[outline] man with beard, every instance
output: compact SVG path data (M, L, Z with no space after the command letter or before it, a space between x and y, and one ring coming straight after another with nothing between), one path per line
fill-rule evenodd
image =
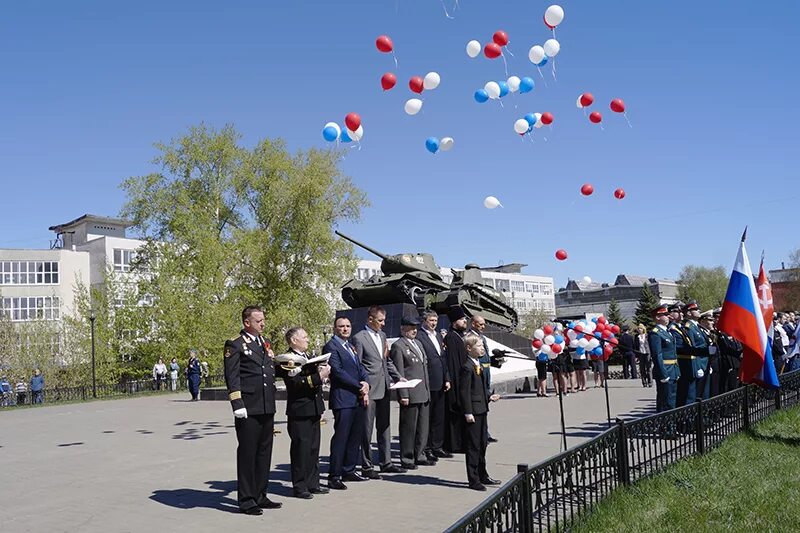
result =
M446 408L448 419L445 429L445 450L451 453L463 453L463 433L464 417L459 402L459 381L458 377L461 369L469 359L463 339L467 329L467 318L460 306L452 306L448 312L448 317L451 323L450 328L444 340L445 348L445 358L449 374L452 380L450 390L446 396Z

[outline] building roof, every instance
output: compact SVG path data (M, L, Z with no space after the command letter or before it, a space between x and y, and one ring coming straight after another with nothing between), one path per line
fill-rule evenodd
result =
M482 271L503 273L521 273L522 268L528 266L527 264L517 263L512 263L510 264L500 265L493 267L482 267L481 269Z
M80 217L66 223L49 227L48 229L57 233L60 233L82 223L90 221L102 224L110 224L127 228L133 225L133 223L124 219L108 217L90 214L85 214Z

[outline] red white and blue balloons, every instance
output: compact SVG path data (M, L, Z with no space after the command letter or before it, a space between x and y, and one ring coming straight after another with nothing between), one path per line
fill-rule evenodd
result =
M570 345L577 355L588 354L592 360L607 360L613 352L614 348L618 343L616 336L620 331L619 326L608 323L607 319L602 315L596 318L571 322L567 326L567 335Z
M553 29L559 25L563 21L564 17L564 11L562 7L558 5L551 5L546 10L543 17L544 21L548 28Z
M538 360L544 360L543 354L547 356L547 359L556 359L558 355L564 351L566 341L561 323L552 325L546 325L541 328L535 330L533 336L531 343Z
M328 142L332 142L336 141L339 137L341 133L341 129L338 124L334 122L330 122L325 124L322 132L324 140Z

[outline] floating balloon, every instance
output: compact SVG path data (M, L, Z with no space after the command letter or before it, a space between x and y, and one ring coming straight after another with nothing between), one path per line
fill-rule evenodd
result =
M499 81L498 84L500 91L499 97L501 98L505 96L509 93L510 89L508 85L505 81Z
M529 49L529 59L534 65L541 66L546 63L546 56L545 51L543 47L539 45L535 45Z
M523 134L527 132L530 126L527 120L522 118L515 121L514 126L514 131L519 134Z
M340 127L335 122L330 122L326 123L323 129L323 137L327 142L332 142L338 139L341 132Z
M381 85L384 91L387 91L391 89L395 86L397 82L397 78L395 74L390 72L386 72L381 78Z
M533 90L535 86L534 80L529 77L525 77L520 80L519 89L521 94L529 92Z
M409 115L415 115L421 110L422 106L422 100L414 98L406 101L404 108L405 112Z
M361 117L356 113L352 112L347 114L345 118L345 124L347 128L352 131L357 131L361 124Z
M352 141L346 130L342 130L339 137L340 142L344 143L348 143Z
M587 183L581 186L581 194L585 196L589 196L590 195L594 192L594 187L590 184Z
M596 112L592 112L589 116L589 120L593 123L598 124L602 122L602 117L601 113L594 111Z
M543 123L541 119L543 114L539 113L534 113L534 118L535 116L536 122L534 123L534 127L538 129L542 127Z
M515 76L512 76L507 79L507 84L509 88L509 89L512 93L517 91L519 90L521 81L519 77Z
M594 96L590 93L587 92L582 94L579 98L579 107L587 107L591 105L594 101Z
M534 113L529 113L524 116L524 118L530 127L533 127L534 125L537 121L537 119Z
M624 190L625 189L619 188L615 190L614 193L615 198L619 199L623 199L624 198L626 194Z
M502 54L502 50L500 46L496 43L492 42L485 45L484 50L484 54L487 58L494 59L498 57Z
M541 122L546 125L553 124L551 123L554 121L554 117L551 113L547 112L546 112L541 115Z
M377 49L381 52L386 53L392 52L393 48L393 43L390 37L386 35L380 35L376 40L376 45Z
M502 205L498 199L496 197L492 196L487 196L484 200L484 206L488 209L494 209L498 207L502 207Z
M409 81L409 87L411 91L419 94L423 92L424 86L424 82L423 78L418 76L413 76Z
M484 89L478 89L474 94L474 99L479 103L483 103L487 101L488 101L489 97L488 92Z
M555 257L560 261L566 260L568 256L567 252L563 249L560 249L555 252Z
M440 146L440 142L438 138L434 137L430 137L426 140L425 144L428 151L434 154L438 151Z
M555 39L549 39L543 44L543 49L547 57L554 58L559 53L560 49L560 43Z
M454 139L450 137L446 137L441 139L440 146L440 150L444 152L446 152L452 149L454 145Z
M435 72L430 72L425 75L423 82L423 86L425 90L431 90L435 89L439 86L440 82L440 75Z
M363 130L363 125L361 125L355 130L349 130L348 128L348 136L354 141L359 142L362 138L364 133Z
M583 282L587 284L589 284L592 282L592 278L588 276L584 276L582 279Z
M499 30L493 34L493 42L502 47L507 45L509 41L508 36L505 31Z
M625 111L625 105L623 100L618 98L617 99L613 99L610 104L610 108L613 112L620 113L624 113Z
M499 99L501 90L498 83L493 81L485 83L484 89L488 95L490 99Z
M479 41L476 40L472 40L467 43L466 50L467 55L471 58L477 57L480 53L481 49L481 45Z
M544 16L544 21L547 26L552 29L559 25L563 21L564 17L564 11L562 7L558 5L551 5L546 9Z

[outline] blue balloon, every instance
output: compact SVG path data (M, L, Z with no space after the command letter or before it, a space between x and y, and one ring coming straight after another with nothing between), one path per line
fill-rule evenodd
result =
M539 353L537 356L537 360L540 361L548 361L549 358L547 354L543 352L539 352Z
M342 143L348 143L352 141L352 140L347 133L345 129L341 129L341 133L339 138Z
M599 332L595 332L594 335L595 338L600 339L602 338L602 334Z
M488 101L489 97L488 92L483 89L478 89L474 94L474 99L479 103L483 103L487 101Z
M339 135L335 127L330 126L323 128L323 137L326 141L331 142L335 141Z
M599 356L603 354L603 349L599 346L595 348L592 351L593 354Z
M535 86L534 80L530 77L525 77L521 79L520 84L519 93L525 93L529 92L533 90Z
M524 119L528 122L529 126L533 127L537 121L535 116L534 113L529 113L524 116ZM574 323L570 322L568 325L569 329L574 327Z
M598 321L597 317L591 319L593 323L594 321L595 325Z
M536 64L537 67L541 67L547 64L549 58L545 55L541 61L540 63Z
M577 355L583 355L585 352L585 348L578 346L575 350Z
M531 125L535 124L535 116L531 113L526 115L524 117ZM569 329L573 329L575 327L575 323L573 322L569 322L567 326ZM529 116L533 118L533 123L529 118Z
M506 81L499 81L498 84L500 88L500 93L499 95L501 98L505 96L509 93L510 89Z
M565 338L561 335L555 335L554 338L554 342L555 344L559 344L564 343Z
M435 137L430 137L426 140L425 144L428 151L434 154L438 152L440 143L439 139Z

